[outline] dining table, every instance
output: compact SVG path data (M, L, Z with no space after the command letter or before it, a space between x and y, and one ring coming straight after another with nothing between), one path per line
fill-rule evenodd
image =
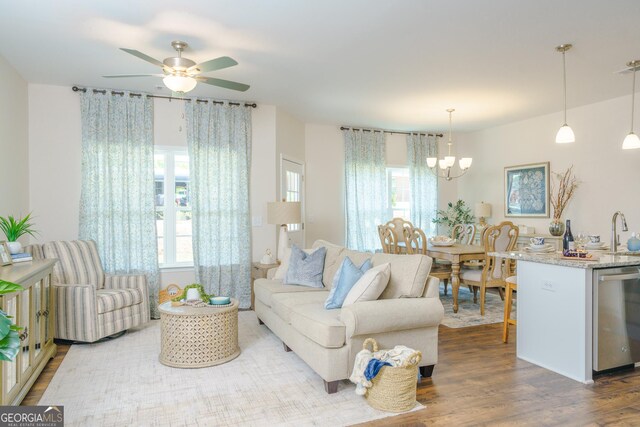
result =
M453 310L456 314L458 310L458 297L460 282L459 276L461 263L468 261L481 261L485 260L485 251L483 246L473 245L467 245L455 243L450 246L436 246L429 243L427 249L427 255L435 259L443 260L451 262L452 271L451 276L453 303Z

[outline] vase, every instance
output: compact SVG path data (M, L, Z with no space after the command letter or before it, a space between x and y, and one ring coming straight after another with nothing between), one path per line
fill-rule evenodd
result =
M201 298L199 289L195 288L188 288L187 291L186 299L187 301L191 301L200 300Z
M22 246L20 242L16 241L14 242L7 242L7 245L11 254L16 254L21 252L22 250Z
M558 219L553 219L550 224L549 227L549 231L552 236L562 236L565 230L565 226L562 220Z

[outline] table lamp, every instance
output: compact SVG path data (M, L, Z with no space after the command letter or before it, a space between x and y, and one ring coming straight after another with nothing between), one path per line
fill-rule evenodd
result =
M483 202L475 203L475 216L479 218L479 222L480 226L485 227L487 224L485 219L491 216L491 204Z
M283 202L269 202L267 208L267 222L270 224L281 225L278 240L278 246L276 256L279 261L284 254L285 250L289 246L288 229L287 224L296 224L301 223L301 202Z

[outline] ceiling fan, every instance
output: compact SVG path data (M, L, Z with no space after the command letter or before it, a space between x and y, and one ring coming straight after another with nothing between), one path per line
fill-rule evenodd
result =
M170 44L178 52L178 56L166 58L162 62L134 49L120 48L121 50L162 68L163 74L134 74L108 75L102 77L109 78L146 77L150 76L157 77L162 77L165 85L174 92L180 92L185 93L191 91L200 82L228 89L246 92L251 86L245 84L201 75L203 73L222 69L237 65L237 61L227 56L220 57L197 64L193 61L187 58L182 57L182 51L189 45L185 42L181 41L174 41Z

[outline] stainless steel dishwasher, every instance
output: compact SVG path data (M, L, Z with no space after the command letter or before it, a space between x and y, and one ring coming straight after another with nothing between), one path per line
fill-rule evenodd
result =
M631 365L640 361L640 267L621 267L620 268L598 269L593 271L593 371L600 372Z

